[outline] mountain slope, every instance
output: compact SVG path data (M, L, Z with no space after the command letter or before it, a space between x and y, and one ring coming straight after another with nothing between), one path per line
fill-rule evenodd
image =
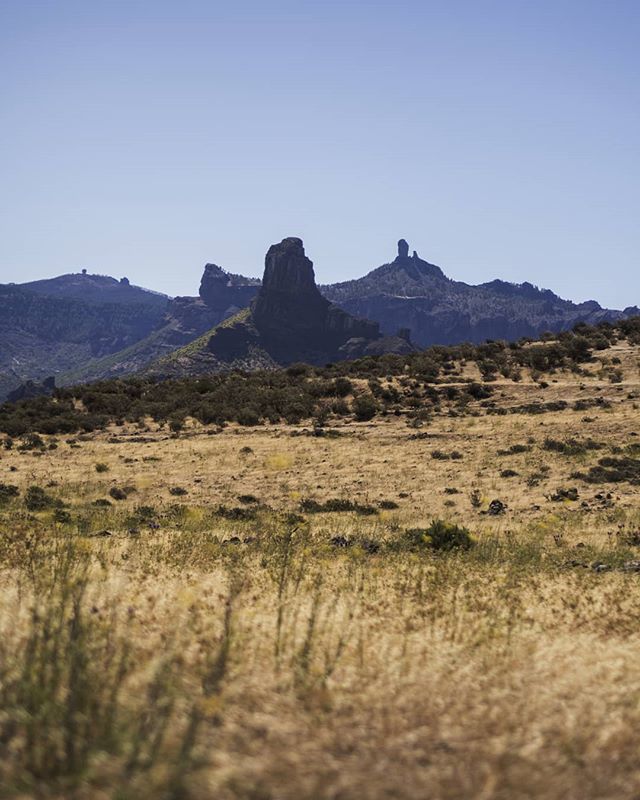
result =
M258 293L250 306L211 330L194 342L151 365L150 372L159 375L192 375L229 369L263 369L300 361L316 364L362 355L386 352L410 352L413 348L408 340L398 337L381 337L377 323L352 316L324 298L316 286L312 262L306 257L302 240L291 237L270 248L266 254L264 277Z
M181 369L226 369L231 362L243 369L301 360L318 363L347 357L410 349L409 338L419 346L539 336L542 332L567 330L580 322L595 324L640 313L636 306L620 311L601 308L595 301L576 304L527 283L517 285L498 280L474 286L448 278L439 267L409 253L407 241L399 240L397 257L360 278L318 288L300 241L291 239L277 246L291 249L287 257L280 251L281 264L265 295L261 280L231 273L214 264L205 264L198 297L168 297L129 284L129 280L79 273L18 285L0 285L0 399L28 379L39 381L53 374L60 385L120 376L162 366L174 374ZM235 315L252 305L252 318ZM289 256L298 266L286 271ZM195 341L198 347L176 352ZM221 322L231 318L235 321L218 329Z
M455 344L463 341L480 342L488 338L512 340L527 336L534 337L546 331L559 331L569 329L579 322L594 324L603 321L612 321L639 313L636 307L620 311L603 309L594 301L578 304L562 299L549 290L541 290L529 283L517 285L498 280L475 286L449 279L439 267L420 259L416 252L409 256L407 241L399 240L398 255L393 262L383 265L359 279L321 287L323 295L346 311L377 321L383 332L390 333L402 328L410 328L412 340L422 347L437 344Z
M59 385L110 378L143 370L153 362L196 340L203 334L228 318L232 317L249 304L260 288L261 280L230 273L215 264L206 264L199 288L199 297L178 297L169 301L162 319L148 335L120 352L90 361L60 376Z
M0 285L0 399L27 379L37 380L69 370L94 358L117 352L148 335L155 327L162 315L166 299L161 303L87 303L73 297L49 296L36 293L14 285Z

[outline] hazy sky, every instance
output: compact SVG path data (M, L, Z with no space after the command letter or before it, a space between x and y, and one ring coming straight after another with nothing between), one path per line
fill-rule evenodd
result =
M593 298L619 308L640 300L640 0L369 1L167 0L0 0L0 281L22 281L80 269L111 274L173 294L196 294L203 264L210 260L232 271L261 276L266 247L288 235L302 236L321 283L355 277L394 257L397 238L403 237L425 258L441 265L449 276L475 283L491 279L529 280L573 299Z

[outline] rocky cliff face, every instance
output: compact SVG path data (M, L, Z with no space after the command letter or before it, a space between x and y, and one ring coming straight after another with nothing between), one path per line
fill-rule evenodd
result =
M305 253L302 241L292 237L270 247L266 256L262 285L249 311L215 329L208 342L207 351L223 362L249 358L250 353L264 353L277 364L289 364L295 361L319 364L350 357L354 358L370 352L367 348L396 348L403 352L414 348L406 339L384 340L376 322L357 318L334 305L321 295L316 283L312 263Z
M279 362L286 363L296 360L303 360L318 363L339 357L339 350L350 338L361 338L368 342L379 338L379 326L375 323L354 317L335 306L322 296L316 285L313 264L306 255L302 241L297 238L288 238L270 248L266 256L263 282L252 309L252 320L267 351Z
M259 280L229 273L215 264L209 263L205 267L199 290L199 296L208 307L227 316L249 305L259 290L260 284Z

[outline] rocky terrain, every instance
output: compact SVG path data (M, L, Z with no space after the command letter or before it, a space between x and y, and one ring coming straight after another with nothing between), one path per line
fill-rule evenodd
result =
M190 345L153 364L149 370L159 375L193 374L232 368L263 368L300 362L320 364L351 357L380 354L386 352L410 352L413 348L406 333L401 336L382 336L377 323L355 317L329 302L316 287L313 264L306 255L301 239L292 237L270 247L266 255L264 276L258 292L250 307L215 328Z
M131 285L125 277L119 280L106 276L79 273L18 285L0 285L0 401L14 390L22 391L23 383L54 375L58 385L134 373L156 359L190 342L247 304L255 294L260 281L229 274L214 264L206 264L198 297L179 297L171 299L164 295Z
M521 337L538 337L542 332L567 330L579 322L590 324L633 316L639 313L637 306L620 311L603 309L595 300L577 304L559 297L550 290L540 289L530 283L514 284L499 280L477 285L471 285L448 278L441 268L421 259L415 250L410 257L408 243L402 238L398 243L398 254L392 262L381 266L359 279L321 287L324 296L348 312L377 321L384 333L391 333L402 327L410 329L412 339L417 345L452 344L467 341L476 343L489 339L515 340Z

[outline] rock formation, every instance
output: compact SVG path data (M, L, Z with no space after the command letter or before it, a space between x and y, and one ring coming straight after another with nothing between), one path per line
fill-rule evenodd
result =
M614 322L622 317L632 316L636 311L631 307L622 311L604 309L594 301L576 304L559 297L550 290L538 288L531 283L513 284L498 279L478 286L449 279L439 267L420 258L415 250L409 257L409 243L400 238L395 260L381 266L359 279L322 287L321 291L325 297L351 314L377 321L382 332L390 335L400 328L410 328L412 340L420 347L436 344L453 344L465 341L481 342L487 339L515 340L521 337L535 337L546 331L558 331L570 329L579 322L594 324L605 321Z
M365 354L372 343L380 343L381 337L378 325L368 320L356 318L334 305L324 298L317 287L312 263L305 253L301 239L290 237L270 247L266 255L264 276L261 287L252 305L250 313L236 324L224 325L214 331L209 343L209 351L224 360L238 358L251 347L265 351L276 363L285 364L300 361L316 364ZM402 348L412 346L403 341Z
M316 363L337 358L340 347L352 338L362 338L369 341L380 337L378 324L353 317L332 304L322 296L316 285L312 263L305 254L302 241L297 238L288 238L270 248L266 256L263 283L252 310L252 319L268 352L278 361L283 363L294 360L304 360Z
M208 307L226 316L231 313L248 306L258 291L260 283L258 280L232 274L227 272L216 264L208 263L205 267L199 290L200 297Z

